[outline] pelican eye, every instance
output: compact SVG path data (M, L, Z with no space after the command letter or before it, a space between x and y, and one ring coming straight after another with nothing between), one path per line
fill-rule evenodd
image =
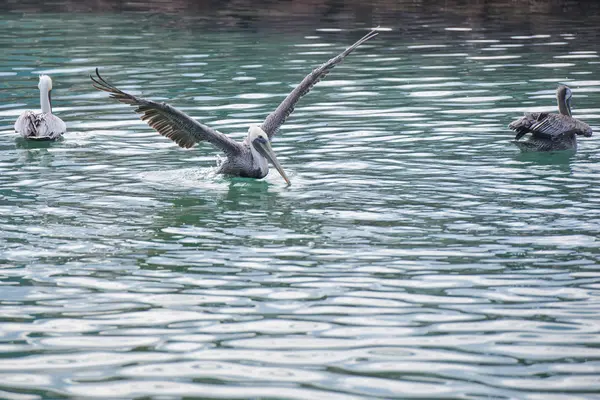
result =
M572 93L570 90L566 92L566 98L570 99L572 97Z
M267 143L267 139L265 137L261 136L260 136L256 138L255 141L259 142L259 143L263 144Z

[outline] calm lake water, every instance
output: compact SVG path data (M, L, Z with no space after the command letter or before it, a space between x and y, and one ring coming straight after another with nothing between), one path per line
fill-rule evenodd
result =
M288 188L274 169L264 181L216 176L219 153L206 143L184 151L146 126L130 108L93 89L88 76L94 68L123 89L171 104L241 141L250 123L260 122L308 72L358 39L372 25L348 19L304 19L295 25L293 16L271 15L269 24L233 22L228 12L199 17L153 13L1 13L0 23L0 398L20 400L74 398L200 398L357 399L361 398L566 399L599 398L600 388L600 142L597 136L580 140L577 154L520 154L506 125L526 110L553 111L558 82L572 86L574 113L600 133L600 64L598 16L542 15L536 25L515 23L498 14L484 20L437 11L369 20L387 29L354 53L304 98L272 144L293 184ZM23 109L39 109L38 74L47 73L54 77L53 109L69 126L62 142L31 145L18 140L11 127Z

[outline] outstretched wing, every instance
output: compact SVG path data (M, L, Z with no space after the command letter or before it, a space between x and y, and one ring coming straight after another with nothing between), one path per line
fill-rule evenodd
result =
M285 121L289 115L293 112L295 106L299 99L310 91L312 87L328 74L335 66L339 64L352 52L359 46L377 35L376 31L372 30L370 32L340 54L315 69L301 81L301 82L283 101L274 111L267 116L261 127L268 135L270 140L275 135L280 127Z
M190 148L200 141L207 141L228 154L234 155L241 151L242 145L231 139L218 131L198 122L186 114L165 103L159 103L134 96L122 91L102 78L96 67L96 77L90 75L96 89L107 92L114 98L123 103L138 107L134 110L142 114L141 119L145 121L162 135L172 140L182 148Z
M570 116L560 114L540 113L527 113L524 117L511 123L509 127L517 132L515 139L518 140L527 133L531 133L534 136L546 139L556 139L565 134L573 134L582 135L587 137L592 136L592 130L589 125Z

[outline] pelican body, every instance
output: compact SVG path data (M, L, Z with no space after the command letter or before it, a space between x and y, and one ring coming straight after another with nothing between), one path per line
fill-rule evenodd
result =
M38 87L40 91L40 95L41 113L37 113L33 111L26 111L22 113L15 123L14 128L16 132L26 139L37 140L54 140L60 138L66 131L66 124L58 117L52 114L51 98L52 82L51 78L46 75L40 75Z
M517 132L513 143L524 152L537 151L550 151L573 150L577 150L577 135L588 137L592 136L592 130L589 125L571 116L571 102L572 94L571 89L564 85L560 85L557 89L557 101L559 110L559 114L549 113L527 113L521 118L511 123L508 127ZM530 139L523 141L519 140L528 133L531 133Z
M274 111L270 113L261 125L253 125L249 128L247 137L240 143L230 138L222 133L199 122L168 104L156 102L132 95L122 91L102 78L96 67L96 76L90 76L96 89L108 92L111 97L123 103L137 107L135 111L142 114L141 119L145 121L162 135L172 140L183 148L191 148L197 143L206 141L224 152L227 158L222 164L218 172L227 175L262 179L269 173L269 161L276 169L289 186L290 182L273 151L270 142L281 126L293 111L296 104L316 84L347 56L359 46L377 35L377 31L371 31L341 53L315 69L301 81Z

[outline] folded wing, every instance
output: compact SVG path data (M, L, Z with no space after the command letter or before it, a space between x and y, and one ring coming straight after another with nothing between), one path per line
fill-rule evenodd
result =
M14 128L16 132L26 139L41 140L55 140L62 136L66 131L66 124L58 117L50 113L36 113L32 111L25 111L20 116L15 123Z
M517 132L515 139L518 140L526 134L531 132L533 136L548 139L555 139L565 134L573 134L582 135L588 137L592 135L592 130L589 125L581 121L567 115L544 113L527 113L521 118L511 123L508 127Z

